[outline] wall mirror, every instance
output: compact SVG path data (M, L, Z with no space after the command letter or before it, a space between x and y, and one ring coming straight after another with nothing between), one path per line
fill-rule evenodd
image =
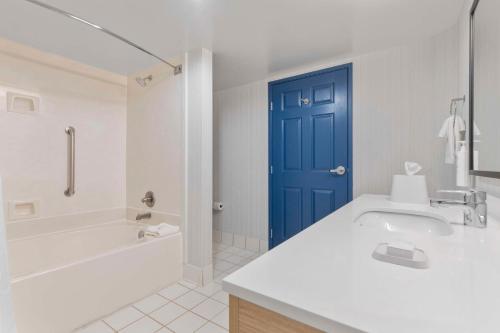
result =
M500 0L475 0L470 13L470 69L469 124L471 124L469 132L469 156L470 174L483 177L500 178L500 36L500 21L497 16L500 11Z

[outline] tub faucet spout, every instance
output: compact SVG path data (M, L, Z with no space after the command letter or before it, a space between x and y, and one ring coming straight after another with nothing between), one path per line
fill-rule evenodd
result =
M151 212L146 212L148 213L138 213L136 217L136 221L142 220L145 219L151 219L152 215Z

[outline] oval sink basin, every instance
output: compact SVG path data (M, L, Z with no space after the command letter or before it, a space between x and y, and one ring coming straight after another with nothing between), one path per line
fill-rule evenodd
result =
M431 217L426 216L400 213L371 211L373 212L367 212L358 217L355 222L362 226L374 227L385 230L389 232L413 233L428 234L443 236L451 235L453 231L452 227L447 222Z

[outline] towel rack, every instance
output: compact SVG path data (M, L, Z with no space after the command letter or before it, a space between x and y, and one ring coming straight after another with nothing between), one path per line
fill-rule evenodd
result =
M456 116L456 111L457 111L456 107L458 102L460 102L464 103L466 99L465 95L462 97L452 98L450 104L450 115L452 115ZM455 106L454 112L453 110L453 106Z

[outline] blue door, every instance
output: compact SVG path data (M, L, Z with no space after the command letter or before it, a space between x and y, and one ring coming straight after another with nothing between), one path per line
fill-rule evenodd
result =
M352 119L351 108L352 66L350 64L269 83L270 118L270 248L276 246L334 211L352 200L352 153L351 135Z

